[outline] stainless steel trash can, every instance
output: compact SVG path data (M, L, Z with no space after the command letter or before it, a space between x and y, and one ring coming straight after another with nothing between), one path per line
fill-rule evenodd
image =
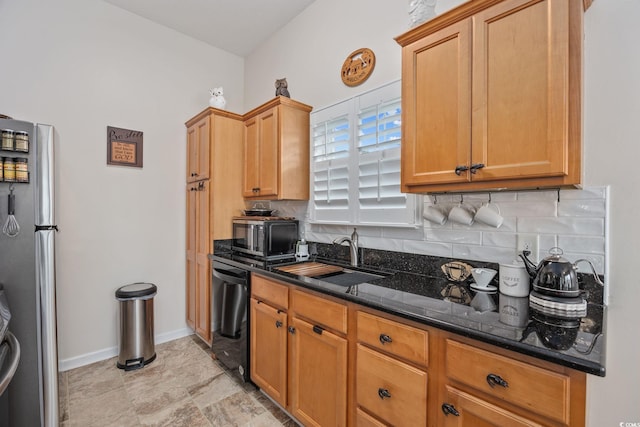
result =
M120 287L116 291L115 295L119 303L119 354L117 362L117 367L126 371L138 369L152 362L156 357L154 341L154 304L153 299L157 292L157 288L154 284L139 282Z

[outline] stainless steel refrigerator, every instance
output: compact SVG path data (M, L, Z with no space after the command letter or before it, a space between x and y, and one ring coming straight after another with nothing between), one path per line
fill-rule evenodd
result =
M58 426L58 361L57 357L55 257L54 239L57 229L54 217L54 186L53 127L21 121L0 119L1 143L8 142L3 138L10 133L1 130L28 133L28 152L11 150L7 146L0 144L0 156L24 167L25 159L28 170L28 182L7 182L5 175L0 183L0 281L3 285L11 313L9 329L18 340L20 347L20 359L18 367L7 389L0 397L0 407L3 413L0 417L0 427L45 426ZM20 231L14 237L15 224L6 230L10 207L14 209L14 216ZM12 189L14 203L8 203ZM21 171L21 181L25 180Z

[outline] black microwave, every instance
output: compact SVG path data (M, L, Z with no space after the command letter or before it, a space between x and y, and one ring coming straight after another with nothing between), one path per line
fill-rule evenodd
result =
M269 260L294 257L296 243L298 239L298 221L293 219L277 219L242 217L237 217L233 219L233 231L232 250L241 252Z

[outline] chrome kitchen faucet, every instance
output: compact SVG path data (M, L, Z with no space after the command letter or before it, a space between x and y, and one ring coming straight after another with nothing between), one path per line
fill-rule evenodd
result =
M358 236L355 226L350 238L346 237L338 238L334 239L333 244L337 244L341 245L345 243L345 242L349 244L350 250L351 266L358 266Z

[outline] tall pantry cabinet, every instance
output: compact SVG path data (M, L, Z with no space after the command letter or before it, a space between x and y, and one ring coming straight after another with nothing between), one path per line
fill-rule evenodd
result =
M212 339L211 298L211 288L210 284L211 270L208 254L213 253L213 240L218 239L232 239L232 216L239 215L244 206L242 195L243 135L244 128L242 116L214 108L207 108L187 122L186 231L186 301L187 323L201 339L210 344Z

